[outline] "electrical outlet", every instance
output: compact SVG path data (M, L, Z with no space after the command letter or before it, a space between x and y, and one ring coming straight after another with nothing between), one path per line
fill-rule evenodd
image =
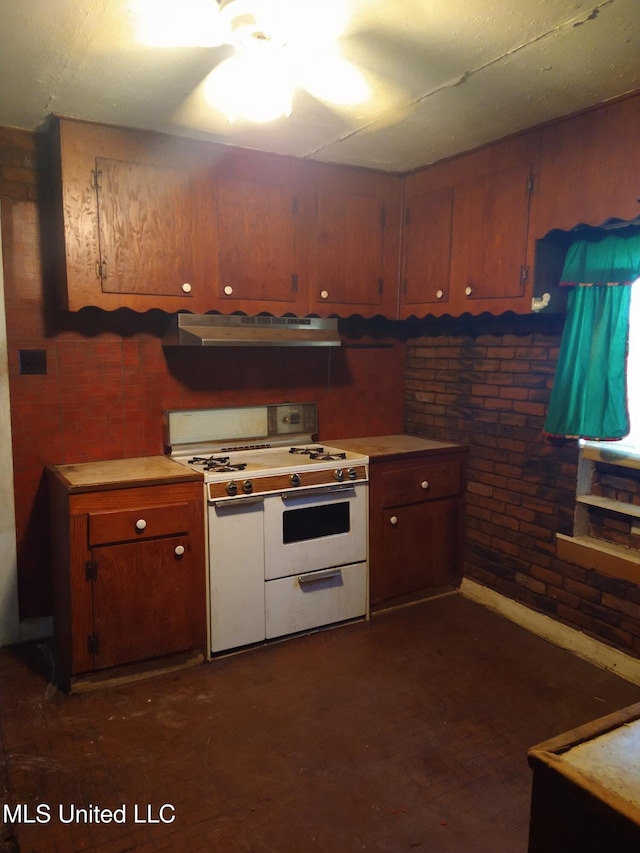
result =
M46 350L27 349L29 350L19 350L19 370L20 374L33 375L47 373L47 367Z

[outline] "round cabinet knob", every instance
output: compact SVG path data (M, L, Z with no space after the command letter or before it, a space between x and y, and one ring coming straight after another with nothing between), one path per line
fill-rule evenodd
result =
M322 290L320 294L321 298L323 299L327 299L329 296L329 294L327 290Z
M183 556L185 552L185 549L183 545L179 545L175 547L175 555L179 557Z
M398 522L398 518L396 516L392 516L390 519L390 523L395 526Z
M136 521L135 526L138 531L144 531L147 525L147 523L145 519L141 518Z
M436 298L438 299L442 299L444 295L444 293L442 290L438 290L436 293Z
M182 284L182 291L185 293L191 293L192 289L192 285L190 283L186 282Z
M429 484L427 480L423 481L422 480L421 487L423 490L427 490L429 488Z
M233 294L233 287L228 285L224 287L224 294L229 296Z
M473 292L473 289L469 286L467 286L464 291L466 296L471 296Z

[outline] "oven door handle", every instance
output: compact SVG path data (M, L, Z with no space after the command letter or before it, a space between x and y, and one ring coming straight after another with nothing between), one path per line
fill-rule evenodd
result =
M342 577L342 572L340 568L314 572L306 575L301 575L296 578L301 586L304 585L335 578Z
M264 502L264 496L239 496L226 499L215 500L211 502L218 509L226 509L239 508L243 506L252 505Z
M307 496L320 496L326 494L330 494L351 492L355 492L355 484L349 483L344 484L340 484L317 487L304 488L299 490L281 493L281 498L284 502L303 498Z

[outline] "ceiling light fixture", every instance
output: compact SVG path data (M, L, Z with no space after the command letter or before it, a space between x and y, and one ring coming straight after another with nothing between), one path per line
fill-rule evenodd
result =
M286 19L283 15L282 2L270 2L264 0L219 0L220 16L223 23L230 35L230 42L239 47L249 48L257 43L266 41L283 46L286 42Z
M238 50L234 56L221 63L205 82L205 96L211 105L225 114L230 122L242 119L253 122L262 123L289 116L292 110L293 89L288 68L281 49L274 48L268 42L257 50L246 49Z
M230 122L240 119L262 123L291 115L294 86L286 48L290 23L287 14L293 7L292 3L273 0L218 0L221 20L236 51L234 56L222 63L207 83L205 93L210 103L223 111Z

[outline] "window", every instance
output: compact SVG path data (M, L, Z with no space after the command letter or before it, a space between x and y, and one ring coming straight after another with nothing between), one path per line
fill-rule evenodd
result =
M618 449L630 454L637 454L640 458L640 278L631 285L632 290L629 319L629 333L626 370L627 376L627 402L630 424L630 433L622 439L611 443L610 449ZM598 447L600 443L581 440L580 446L594 445Z
M640 278L632 285L627 363L627 401L630 423L630 434L618 441L604 442L580 441L580 447L574 531L572 537L558 535L558 556L606 575L638 581L640 577Z

